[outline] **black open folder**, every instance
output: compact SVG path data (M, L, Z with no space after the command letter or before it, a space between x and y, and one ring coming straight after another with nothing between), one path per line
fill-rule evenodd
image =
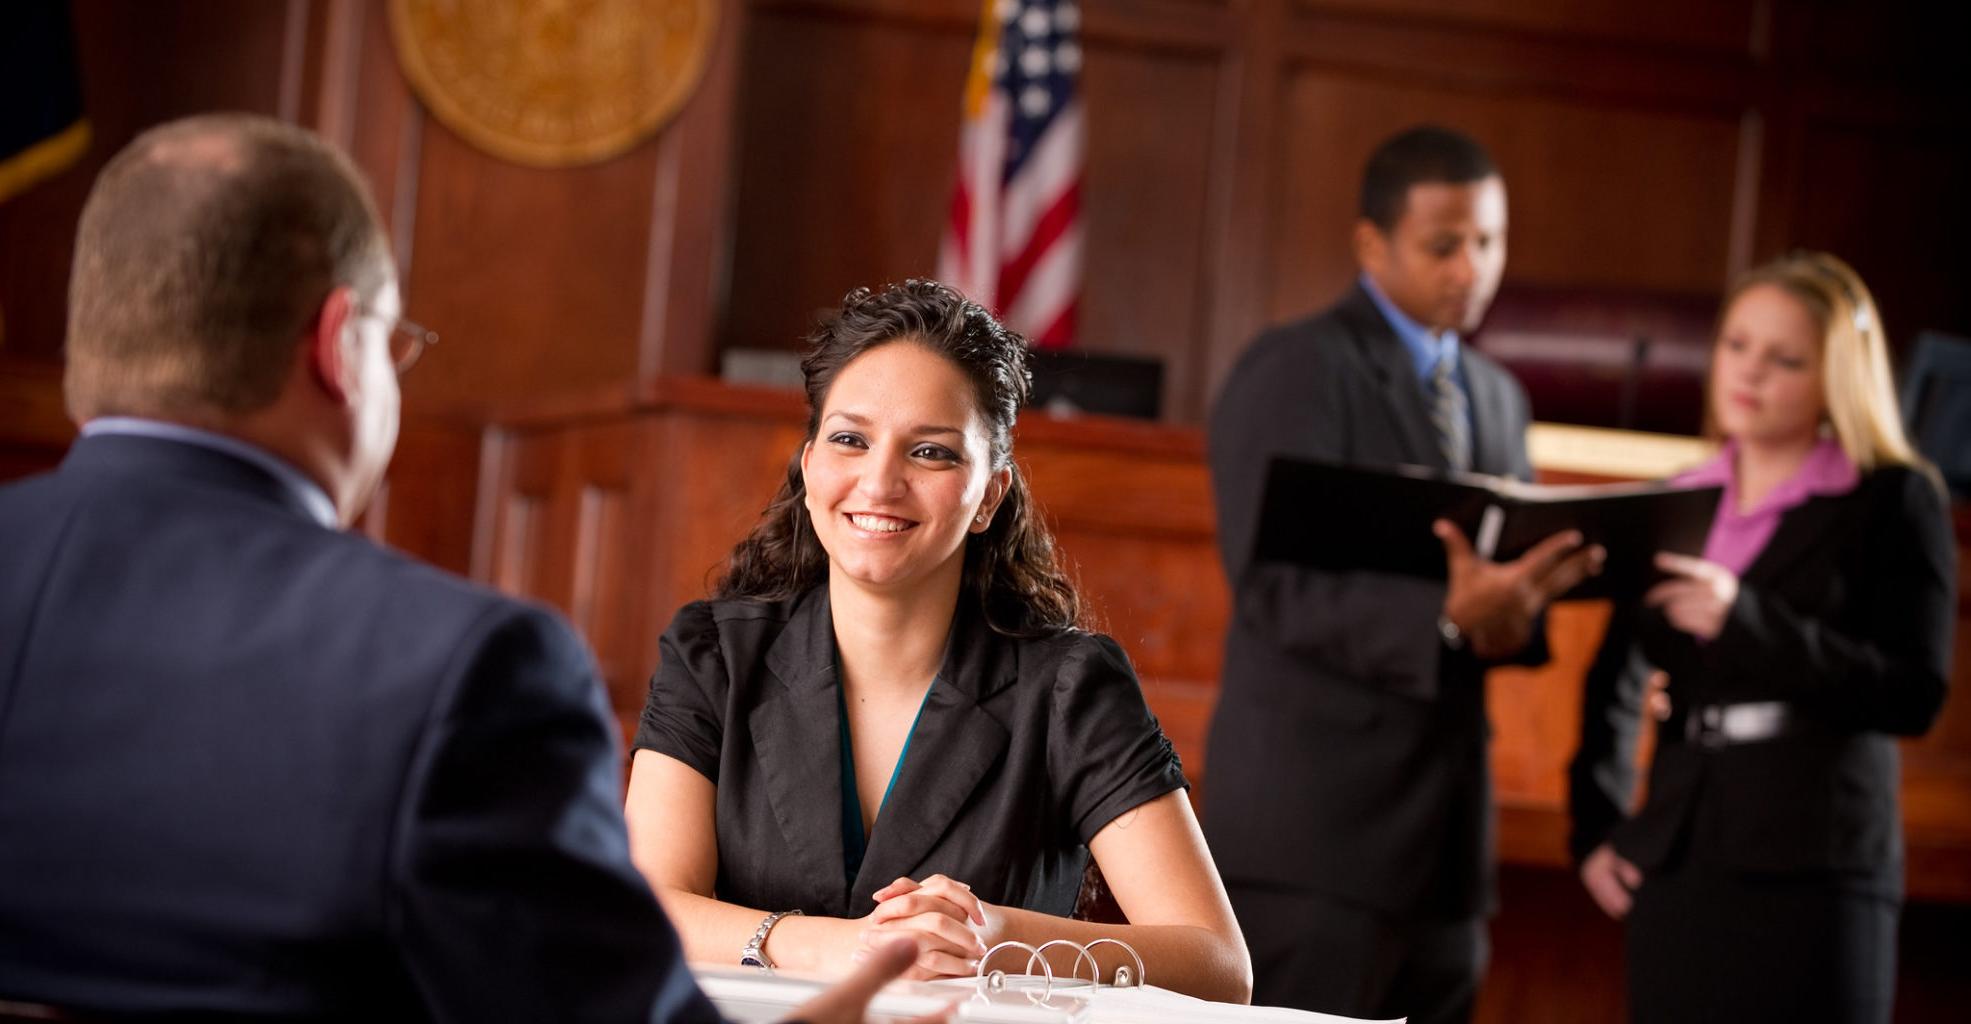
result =
M1585 485L1540 485L1478 474L1447 473L1414 467L1366 468L1277 457L1271 464L1255 548L1256 560L1297 563L1332 571L1377 571L1443 580L1447 569L1442 542L1431 532L1432 521L1441 517L1459 525L1478 553L1498 561L1511 561L1550 535L1572 527L1608 552L1602 572L1576 586L1566 597L1637 597L1663 575L1652 564L1658 550L1700 556L1721 498L1722 487L1678 487L1660 483Z

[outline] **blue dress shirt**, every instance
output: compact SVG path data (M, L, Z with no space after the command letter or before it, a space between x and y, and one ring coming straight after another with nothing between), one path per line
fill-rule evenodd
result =
M1434 333L1405 314L1381 291L1366 273L1360 276L1360 284L1404 346L1411 357L1420 383L1429 391L1439 360L1452 359L1452 378L1465 393L1469 405L1470 391L1463 372L1460 357L1460 338L1454 330Z

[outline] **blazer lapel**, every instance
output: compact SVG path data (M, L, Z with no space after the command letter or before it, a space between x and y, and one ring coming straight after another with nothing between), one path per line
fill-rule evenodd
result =
M831 615L825 585L806 596L766 655L766 664L781 686L752 710L748 720L769 802L800 872L810 878L825 881L818 890L841 893L845 903L832 909L840 914L848 911L843 847L840 738L840 703Z
M958 616L943 666L928 695L892 790L876 819L863 864L848 896L851 914L869 906L875 890L915 871L947 831L979 784L996 767L1011 739L1006 729L979 704L1015 679L1012 643L992 634L981 616L964 606Z
M1402 454L1402 462L1444 471L1449 466L1439 446L1422 390L1409 354L1370 297L1358 284L1340 306L1341 315L1349 322L1364 361L1379 380L1382 402L1387 414L1390 432Z

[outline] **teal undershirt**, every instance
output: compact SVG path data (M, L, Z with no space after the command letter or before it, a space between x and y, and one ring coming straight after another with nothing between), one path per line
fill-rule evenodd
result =
M858 874L866 853L869 835L865 833L862 823L862 807L857 786L852 743L848 723L845 693L838 687L838 713L840 747L842 806L842 832L845 874L851 884ZM894 788L931 689L935 687L935 678L931 688L927 688L898 757L877 812L879 818L890 793Z

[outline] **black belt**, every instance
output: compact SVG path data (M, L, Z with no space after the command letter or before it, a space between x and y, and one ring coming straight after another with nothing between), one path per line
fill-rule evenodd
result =
M1702 747L1713 748L1764 741L1800 732L1804 724L1802 717L1789 703L1778 701L1695 705L1688 710L1683 720L1685 741Z

